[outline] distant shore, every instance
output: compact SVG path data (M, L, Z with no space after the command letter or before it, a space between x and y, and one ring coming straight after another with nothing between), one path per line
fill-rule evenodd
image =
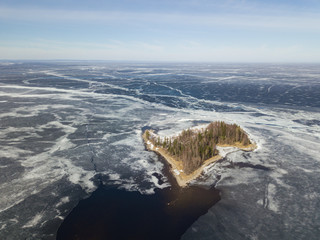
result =
M213 157L208 159L197 169L191 173L190 174L186 174L183 170L182 162L177 160L169 154L166 150L161 147L157 147L152 144L147 138L146 136L146 132L144 132L142 136L145 144L148 150L153 151L159 154L167 161L170 166L170 171L171 173L175 178L179 186L183 188L184 187L188 186L188 183L198 178L202 173L205 167L218 161L222 159L223 157L219 154ZM235 147L243 151L252 151L258 147L254 144L252 144L245 146L239 143L235 143L237 144L229 145L226 144L222 145L218 145L216 146L223 147Z

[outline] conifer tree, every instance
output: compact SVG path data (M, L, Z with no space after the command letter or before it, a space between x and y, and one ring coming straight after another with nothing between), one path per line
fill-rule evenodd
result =
M178 136L171 138L165 137L162 142L159 136L155 142L154 136L150 138L150 133L147 129L146 134L147 139L153 142L156 146L160 146L182 163L184 170L187 174L192 172L200 166L206 160L218 154L216 147L217 144L230 144L239 143L245 146L251 143L246 133L236 124L227 124L224 122L211 122L203 131L187 129L189 130L183 130Z

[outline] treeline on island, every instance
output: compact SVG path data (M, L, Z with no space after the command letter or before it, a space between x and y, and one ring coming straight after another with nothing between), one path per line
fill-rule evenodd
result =
M178 136L170 138L161 138L150 131L146 130L145 135L148 140L157 147L160 147L164 149L178 161L182 161L183 169L186 174L190 174L195 170L200 167L202 163L218 154L216 147L217 144L224 145L224 144L231 145L238 144L245 146L251 144L249 137L237 124L228 124L222 121L217 121L209 124L205 129L199 130L194 130L190 129L182 131Z

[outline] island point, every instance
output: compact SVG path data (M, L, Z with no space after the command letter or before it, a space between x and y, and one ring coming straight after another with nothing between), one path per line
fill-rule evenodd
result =
M146 145L147 149L155 152L161 155L169 164L171 173L172 173L180 187L186 187L189 182L199 177L206 166L214 163L223 158L219 153L217 147L234 147L244 151L253 151L256 147L255 143L252 142L246 132L236 124L228 124L222 121L216 121L203 128L195 128L184 130L176 136L170 137L161 137L155 133L152 129L145 130L142 136Z

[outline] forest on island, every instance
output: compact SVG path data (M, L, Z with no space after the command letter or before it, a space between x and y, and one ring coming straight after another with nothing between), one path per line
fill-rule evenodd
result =
M202 165L202 163L208 159L213 157L218 154L216 147L217 144L224 145L222 144L232 145L236 143L246 146L251 144L249 137L237 124L228 124L222 121L217 121L209 124L205 129L199 130L191 130L193 129L184 130L177 136L170 138L166 137L162 139L146 129L146 138L150 141L157 147L161 147L183 164L183 169L186 174L190 174L195 170Z

